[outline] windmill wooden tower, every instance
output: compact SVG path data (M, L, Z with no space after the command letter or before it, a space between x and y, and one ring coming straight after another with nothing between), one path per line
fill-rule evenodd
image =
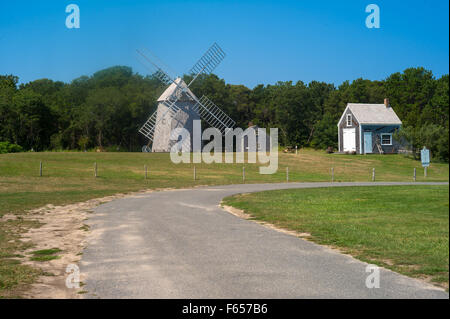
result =
M161 63L138 50L138 52L144 60L146 65L151 67L154 76L158 78L162 83L169 86L159 98L157 110L152 114L140 129L139 132L149 139L149 143L142 148L145 153L150 151L149 145L152 143L152 152L169 152L173 146L177 141L170 140L172 130L179 128L185 128L190 134L191 140L187 141L188 145L183 145L192 151L193 125L193 121L201 119L208 123L210 126L218 129L224 134L226 128L232 128L236 123L217 106L204 95L199 100L189 88L196 79L202 74L211 74L225 57L225 54L215 42L192 68L189 72L193 77L190 83L186 84L181 78L171 76L162 68Z

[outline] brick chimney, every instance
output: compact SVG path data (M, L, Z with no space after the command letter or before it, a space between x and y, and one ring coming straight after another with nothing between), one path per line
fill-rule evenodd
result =
M389 109L390 105L389 98L385 98L384 101L384 103L387 109L388 107Z

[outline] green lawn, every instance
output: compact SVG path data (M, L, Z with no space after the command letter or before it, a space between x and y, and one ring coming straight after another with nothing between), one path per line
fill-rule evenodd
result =
M424 278L444 287L448 288L449 253L449 186L377 186L375 187L354 187L286 190L237 195L224 199L224 204L240 208L257 220L261 220L289 230L311 234L310 239L318 243L333 246L362 260L380 265L410 276Z
M38 207L49 203L58 204L80 201L121 192L127 192L150 188L189 187L197 185L212 185L242 183L242 164L196 164L197 172L197 181L193 181L193 164L172 164L168 154L154 153L112 153L50 152L48 153L21 153L0 155L0 216L7 212L22 212L26 209ZM279 171L272 175L260 175L258 170L259 164L246 164L246 183L277 182L285 182L286 167L289 166L289 181L307 182L314 181L331 181L330 170L334 166L335 174L335 181L371 181L372 168L376 168L376 181L412 181L413 169L417 169L417 181L424 181L423 172L419 162L399 155L373 155L369 156L353 155L336 155L307 149L300 151L298 155L279 153ZM433 164L428 171L428 181L448 181L449 169L448 164ZM149 168L149 180L144 180L144 164ZM39 177L39 161L43 161L43 177ZM94 178L94 162L98 164L98 178Z
M169 154L148 153L43 152L45 153L20 153L0 155L0 218L5 214L10 213L18 215L25 214L27 210L43 206L50 203L58 205L72 203L119 193L146 189L191 187L201 185L214 185L242 183L242 164L196 164L197 180L193 180L193 164L173 164L170 160ZM246 174L246 183L284 182L286 178L286 167L289 167L289 180L298 182L331 181L330 169L334 167L336 181L371 181L372 168L376 168L377 181L412 181L413 169L417 169L419 181L424 181L423 172L419 162L399 155L337 155L303 148L298 155L279 153L279 171L272 175L260 175L258 169L261 164L245 164ZM0 296L18 284L31 281L34 273L26 267L20 266L10 259L16 252L24 249L24 245L17 240L21 230L32 226L23 220L7 221L0 219ZM448 164L431 163L426 181L448 181L449 169ZM149 168L148 180L144 180L144 164ZM43 176L39 177L39 161L43 161ZM98 164L98 177L94 178L94 162Z

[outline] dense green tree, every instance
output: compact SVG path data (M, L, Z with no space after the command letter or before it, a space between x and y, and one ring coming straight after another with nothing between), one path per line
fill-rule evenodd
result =
M448 161L449 141L449 76L445 75L436 80L430 71L420 68L409 68L403 72L395 73L382 81L373 81L360 78L353 81L346 81L337 87L328 83L313 81L308 84L301 82L280 82L270 85L258 85L252 89L239 85L228 84L215 75L200 75L190 88L199 98L205 95L236 121L236 126L246 128L250 122L261 127L276 127L280 129L279 135L281 144L288 146L311 146L324 149L337 146L337 123L347 103L382 103L385 97L389 97L393 107L403 122L399 136L415 155L425 144L432 152L433 158ZM132 151L137 151L148 141L138 133L139 128L156 109L156 100L166 87L152 76L145 77L134 73L131 68L124 66L115 66L95 73L91 76L83 76L68 83L56 82L49 79L41 79L18 86L18 78L12 75L0 76L0 141L19 144L26 150L67 149L83 149L99 147ZM185 75L184 79L187 84L193 79L193 75Z
M338 146L337 143L337 138L338 130L335 118L332 114L327 112L324 115L316 125L316 130L311 142L311 146L317 149L326 149L330 147L336 150Z
M401 73L395 73L388 77L385 82L386 96L388 96L392 106L402 120L404 126L411 126L416 127L420 125L422 111L430 103L434 93L436 82L431 72L422 68L410 68Z
M14 110L13 114L15 127L13 135L13 140L15 144L18 144L27 149L42 150L46 149L50 143L50 137L53 133L55 129L55 122L51 110L43 103L41 95L27 88L17 91L13 99Z
M13 142L15 133L16 126L15 115L15 109L13 103L13 98L17 91L18 77L11 75L4 76L0 76L0 141L6 141Z

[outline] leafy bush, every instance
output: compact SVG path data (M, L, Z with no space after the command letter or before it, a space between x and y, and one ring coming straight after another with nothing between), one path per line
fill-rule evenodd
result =
M14 144L7 142L0 142L0 154L12 153L21 152L23 151L23 149L20 145Z
M420 159L420 151L425 145L431 152L432 161L438 161L449 162L449 133L448 128L433 124L425 124L422 126L417 128L410 126L404 128L394 135L396 139L403 142L405 148L411 151L415 159Z

